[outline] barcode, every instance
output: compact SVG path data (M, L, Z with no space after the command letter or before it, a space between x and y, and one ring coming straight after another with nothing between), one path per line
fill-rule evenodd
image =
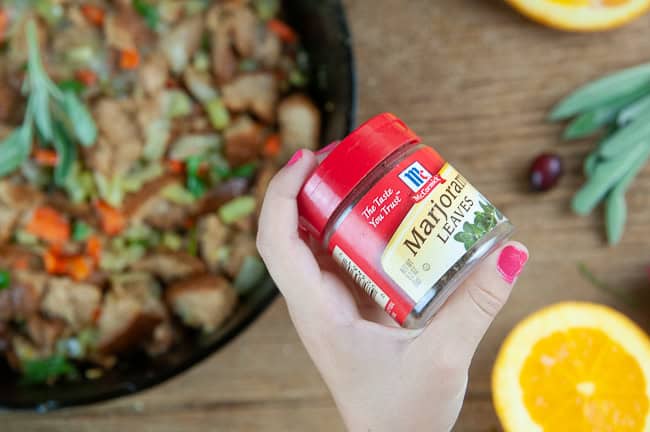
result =
M371 279L357 266L355 262L351 260L343 250L336 246L333 252L333 257L338 264L348 273L349 273L358 285L362 287L370 297L384 309L389 301L388 296L377 286L375 282Z

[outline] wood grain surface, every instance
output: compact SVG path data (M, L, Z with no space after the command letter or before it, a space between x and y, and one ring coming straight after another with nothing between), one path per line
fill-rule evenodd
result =
M592 144L588 141L567 144L560 142L560 126L548 124L544 118L551 105L576 86L601 74L650 59L650 17L645 17L618 31L589 35L564 34L528 22L498 0L346 0L354 40L360 85L360 120L387 109L399 115L431 145L435 147L516 223L518 239L529 245L532 259L511 300L480 346L472 369L466 405L457 426L456 431L500 431L490 400L490 372L498 347L509 329L525 315L545 305L562 300L588 300L614 305L650 330L650 316L647 312L649 284L645 269L650 262L650 172L646 169L629 192L630 216L623 243L613 250L604 244L602 212L582 219L569 213L569 198L582 182L581 163ZM343 426L327 390L301 344L289 320L284 303L279 299L256 324L229 346L189 372L155 389L113 402L43 415L21 413L0 415L0 430L8 432L75 431L237 431L343 431ZM543 196L527 192L526 169L533 157L543 151L559 152L565 160L567 172L559 187ZM625 295L611 295L592 286L576 269L579 261L589 265L598 276Z

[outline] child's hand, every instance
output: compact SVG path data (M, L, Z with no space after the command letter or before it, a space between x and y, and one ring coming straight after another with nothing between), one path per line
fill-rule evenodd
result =
M523 245L511 242L503 246L486 259L480 266L452 296L424 330L399 329L371 300L342 273L326 252L310 247L310 242L299 233L296 197L303 183L318 163L315 154L301 150L276 176L270 184L262 210L258 240L258 247L271 275L287 301L291 317L305 346L330 389L348 428L353 432L448 431L454 425L462 405L467 385L469 366L477 346L494 318L508 298L513 284L528 258L527 250Z

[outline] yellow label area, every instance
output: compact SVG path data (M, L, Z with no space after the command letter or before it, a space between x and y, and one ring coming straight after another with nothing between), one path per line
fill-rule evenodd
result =
M436 187L422 200L413 206L391 238L381 258L382 267L395 283L417 303L460 258L501 220L502 216L472 185L449 164L445 164L438 173L445 181Z

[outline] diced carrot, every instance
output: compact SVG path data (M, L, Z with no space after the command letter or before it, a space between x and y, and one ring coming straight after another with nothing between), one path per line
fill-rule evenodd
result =
M7 11L3 9L0 9L0 43L3 42L6 37L9 24L9 17Z
M193 218L189 217L183 222L183 227L187 229L191 229L195 227L196 222Z
M120 68L126 70L130 70L134 69L138 67L140 63L140 57L139 52L135 49L131 49L127 50L122 50L120 54Z
M92 258L95 263L99 263L101 256L101 241L99 237L95 235L91 235L86 242L86 254L91 258Z
M96 207L100 217L103 231L109 235L117 235L126 227L126 220L123 214L117 209L102 201L97 201Z
M81 256L74 256L72 257L68 257L63 259L65 266L65 274L70 276L77 281L81 281L87 279L91 274L93 270L93 265L92 261L89 257Z
M278 134L274 134L269 136L265 143L263 150L263 155L270 157L274 157L280 153L281 147L281 142L280 138Z
M97 74L92 70L87 68L85 69L79 69L75 74L76 79L82 83L86 86L92 86L97 83L98 79Z
M81 6L81 11L85 18L92 24L99 27L104 24L105 16L105 11L100 7L95 5L87 4Z
M272 19L267 22L267 26L269 30L276 34L283 42L288 43L295 43L297 40L297 34L292 28L282 21L277 19Z
M185 164L181 161L171 159L166 161L166 163L168 171L174 174L181 175L185 172Z
M95 308L92 315L92 321L93 323L97 323L101 317L102 311L101 306L100 308L99 306Z
M58 157L57 153L53 150L49 149L36 149L33 155L34 159L39 165L49 167L55 167L58 163Z
M27 270L29 267L29 259L26 257L21 257L15 259L12 264L14 270Z
M78 255L67 256L63 254L54 247L52 247L45 252L43 259L46 270L49 274L56 275L64 275L69 276L78 281L85 280L91 275L95 265L92 259L88 256Z
M68 241L70 237L70 225L66 218L61 214L55 210L49 207L40 207L35 210L26 228L28 232L52 244L62 244Z

